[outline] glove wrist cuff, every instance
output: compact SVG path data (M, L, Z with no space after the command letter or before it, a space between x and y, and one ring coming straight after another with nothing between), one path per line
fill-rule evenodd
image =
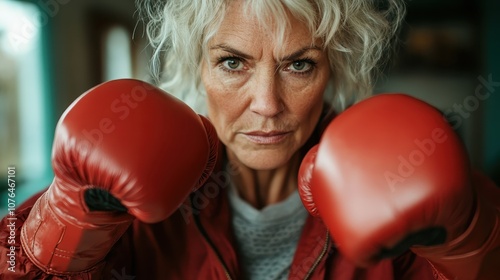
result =
M418 255L425 258L430 261L435 270L439 272L438 274L447 275L452 278L456 276L460 275L461 279L477 279L482 272L482 265L493 256L490 253L496 248L500 248L500 209L492 203L486 195L478 193L475 212L471 222L469 226L465 232L453 240L442 245L427 247L413 247L412 251ZM497 256L500 252L496 252Z
M21 231L21 243L29 259L36 265L46 273L60 275L65 275L84 272L90 270L104 259L116 242L128 228L134 218L127 214L120 214L119 219L110 219L108 213L108 223L99 225L95 224L85 223L74 224L60 217L54 210L50 204L48 198L48 193L44 193L37 201L34 205ZM104 223L104 217L99 221Z

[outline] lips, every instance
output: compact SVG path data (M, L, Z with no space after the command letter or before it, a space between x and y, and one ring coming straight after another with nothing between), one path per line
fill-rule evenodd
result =
M267 132L263 131L253 131L251 132L243 133L244 136L250 141L257 144L262 144L267 145L274 144L278 144L282 142L288 137L290 136L291 132L289 131L271 131Z

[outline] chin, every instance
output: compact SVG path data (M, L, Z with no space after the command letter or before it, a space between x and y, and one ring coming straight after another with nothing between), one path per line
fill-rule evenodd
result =
M270 170L279 168L291 163L290 159L293 155L293 153L290 155L288 151L276 150L263 150L261 151L254 151L239 153L235 153L239 161L243 164L249 168L256 170Z

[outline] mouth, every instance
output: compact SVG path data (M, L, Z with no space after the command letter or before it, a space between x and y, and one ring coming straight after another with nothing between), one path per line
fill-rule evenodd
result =
M244 133L243 134L248 140L256 144L267 145L274 144L278 144L284 141L291 135L291 131L271 131L267 132L263 131L253 131Z

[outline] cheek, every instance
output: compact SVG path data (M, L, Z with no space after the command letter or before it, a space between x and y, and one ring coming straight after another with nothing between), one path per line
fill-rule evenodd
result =
M223 122L225 122L226 116L224 116L226 109L224 108L228 107L225 100L221 96L220 94L217 94L218 90L217 87L213 87L209 84L205 84L205 88L207 97L206 97L208 112L208 117L211 121L215 127L220 137L223 133L222 128L224 128Z
M311 134L319 119L324 102L324 94L329 78L329 71L325 71L301 90L297 95L296 99L291 102L293 105L295 113L301 124L301 132L307 137Z
M323 106L324 101L323 100L323 92L315 92L311 99L307 100L306 102L300 103L301 108L299 110L300 114L299 119L300 117L300 131L299 129L300 144L303 145L307 139L311 136L319 120Z
M221 141L225 144L232 136L231 129L238 116L238 104L232 101L233 99L227 97L234 94L230 91L216 79L212 78L209 73L202 73L202 80L206 93L206 98L208 113L208 117L214 126Z

